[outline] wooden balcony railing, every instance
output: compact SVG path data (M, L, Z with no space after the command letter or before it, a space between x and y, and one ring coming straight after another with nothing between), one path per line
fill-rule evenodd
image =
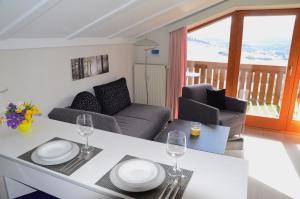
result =
M266 104L279 105L279 104L283 90L283 86L285 78L286 67L280 66L255 65L245 64L241 64L240 69L238 83L238 97L249 101L256 104ZM210 62L196 61L188 61L187 68L187 84L190 85L202 83L208 83L212 84L216 88L221 89L226 87L227 64L225 63Z

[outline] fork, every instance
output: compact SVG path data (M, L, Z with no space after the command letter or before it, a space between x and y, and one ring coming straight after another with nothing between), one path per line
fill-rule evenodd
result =
M183 187L186 182L186 177L185 176L181 176L179 179L179 181L177 187L174 192L174 194L173 194L171 199L175 199L181 187Z
M179 180L178 177L176 177L171 186L170 189L165 197L166 199L170 198L171 195L174 189L177 185Z
M74 166L78 164L76 163L80 164L79 163L84 160L84 154L81 152L79 155L67 164L63 166L63 167L59 169L61 172L66 173L67 171L68 170L72 168Z
M83 153L82 156L78 162L69 167L66 171L66 173L69 173L75 169L82 163L87 160L91 159L92 155L93 157L93 152L89 152L91 153Z
M158 199L162 199L165 193L169 186L173 185L172 184L171 180L168 180L167 184L166 184L158 198Z

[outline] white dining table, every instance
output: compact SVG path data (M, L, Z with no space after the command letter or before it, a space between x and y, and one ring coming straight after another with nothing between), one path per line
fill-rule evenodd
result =
M64 175L18 158L22 154L56 137L82 143L86 140L77 133L76 125L52 120L42 117L35 120L30 133L23 134L4 126L0 126L0 198L3 199L9 198L9 190L7 179L11 179L18 182L60 198L70 198L74 199L93 198L131 198L129 197L99 186L94 184L122 159L126 155L134 156L165 164L172 164L172 160L166 153L166 148L165 144L100 130L95 129L93 134L90 138L90 144L103 150L93 158L69 176ZM232 157L204 152L191 149L187 149L186 153L179 161L179 165L183 168L194 171L190 181L187 186L182 198L187 199L213 198L240 199L247 198L248 165L247 161Z

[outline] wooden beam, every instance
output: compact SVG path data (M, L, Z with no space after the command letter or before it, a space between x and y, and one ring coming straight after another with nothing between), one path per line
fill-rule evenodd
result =
M3 40L9 38L10 36L26 26L52 8L62 1L63 0L42 0L33 6L33 7L18 18L8 25L0 30L0 39Z
M179 2L178 2L174 4L172 4L172 6L166 8L158 12L154 13L154 14L143 19L133 24L114 33L109 36L108 37L108 38L112 38L120 34L121 33L131 29L141 24L145 23L145 22L162 14L169 11L170 10L182 3L180 0Z
M66 39L72 39L74 38L81 33L98 24L104 21L110 17L111 17L117 13L125 9L133 4L140 0L130 0L130 1L117 8L106 14L95 20L88 24L84 26L72 33L67 36L66 35Z
M190 10L185 13L181 16L179 16L176 18L169 20L166 21L166 22L159 25L152 27L154 28L148 29L148 30L141 33L133 34L128 37L138 38L146 34L163 27L171 24L183 18L191 15L196 13L197 12L202 11L216 5L224 0L221 0L216 2L215 1L208 3L205 5L201 4L199 8L199 9L194 10ZM182 0L181 3L186 3L184 2L188 0ZM196 1L197 3L202 1ZM199 5L195 5L195 7L199 6ZM179 3L177 6L180 5Z
M229 54L228 59L227 78L226 76L227 81L226 90L226 94L229 96L235 97L237 93L238 79L239 75L239 71L241 52L242 45L243 27L243 15L241 15L238 10L237 12L233 13L232 16L231 26L230 37Z

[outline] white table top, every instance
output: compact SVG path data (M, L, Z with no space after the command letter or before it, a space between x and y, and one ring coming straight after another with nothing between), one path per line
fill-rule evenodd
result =
M56 176L64 180L73 182L84 187L95 191L118 194L98 186L94 184L121 159L127 154L166 164L172 164L172 160L167 156L164 144L132 137L99 130L95 130L93 135L90 138L90 144L104 150L70 176L66 176L41 167L40 166L31 164L17 158L20 155L53 138L58 137L82 143L84 143L84 138L78 135L75 125L38 117L32 127L32 131L28 135L23 135L14 130L0 126L0 156L11 159L15 161L48 174ZM183 197L187 199L210 198L239 198L237 199L247 198L247 193L248 165L246 161L241 159L194 150L188 149L184 157L179 160L179 165L186 169L193 170L194 173L187 187Z

